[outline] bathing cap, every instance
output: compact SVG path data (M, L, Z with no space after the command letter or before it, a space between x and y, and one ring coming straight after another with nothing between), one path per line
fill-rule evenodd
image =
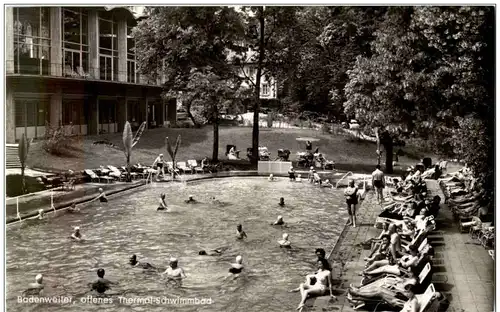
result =
M164 155L163 154L159 154L160 157Z
M290 166L290 169L293 169L293 166Z
M282 237L283 237L284 240L287 240L288 238L288 234L286 233L284 233Z
M236 258L236 263L241 264L242 262L242 256L238 255Z
M80 230L80 227L78 226L77 225L74 229L75 231Z
M312 170L315 168L312 166L309 168Z
M177 258L173 257L171 257L169 261L170 261L171 263L178 262Z
M278 219L282 219L283 218L280 214L278 217Z
M99 188L99 192L103 192L103 189L101 188Z
M39 213L43 213L45 211L43 209L39 209L38 211Z
M43 275L42 274L38 274L37 276L36 274L35 280L39 283L41 283L43 279Z
M193 195L189 195L189 198L193 198Z

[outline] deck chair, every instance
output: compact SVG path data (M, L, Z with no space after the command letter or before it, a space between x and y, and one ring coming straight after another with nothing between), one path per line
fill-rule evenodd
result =
M113 166L109 165L107 166L110 171L109 175L118 179L121 181L125 181L127 177L126 174L127 173L124 173L117 168Z
M189 172L191 173L194 171L191 168L186 165L186 162L179 162L178 161L177 166L183 173Z
M190 166L193 171L194 169L194 172L199 173L199 172L204 173L204 169L200 166L199 167L196 160L188 160L187 162L188 166Z
M100 182L100 178L96 173L89 169L85 169L84 171L86 175L87 174L91 179L91 182L98 181L96 182Z
M289 160L290 150L286 149L278 149L278 157L274 160L287 161Z
M226 145L226 151L225 155L230 159L239 159L239 154L240 152L235 145ZM231 147L232 148L234 148L235 152L235 154L233 155L230 154Z
M131 179L137 179L139 177L144 178L144 173L142 172L134 172L132 171L133 167L130 168L131 172L130 173ZM127 169L124 165L123 167L122 165L121 170L125 175L125 177L127 173Z
M167 168L167 170L170 174L172 171L175 172L177 174L179 174L179 170L178 168L174 168L173 163L174 162L166 162Z
M431 283L426 290L423 295L416 295L418 301L420 306L419 312L424 312L430 304L432 300L436 293L434 285Z

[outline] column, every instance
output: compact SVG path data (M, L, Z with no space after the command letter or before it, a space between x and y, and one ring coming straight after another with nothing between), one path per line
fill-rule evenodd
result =
M127 108L126 97L122 96L117 98L117 122L118 132L119 132L123 131L125 123L127 120Z
M118 45L118 80L121 82L127 82L127 20L123 18L118 21L117 25L117 29L118 33L117 35Z
M61 7L50 7L50 35L51 39L50 44L51 44L50 55L50 74L53 76L62 76L63 70L63 65L62 61L63 57L62 50L62 28L61 24L62 18L62 14Z
M89 69L90 77L96 79L100 79L99 72L99 47L98 43L99 33L98 12L94 9L88 9L88 26L89 60Z
M15 137L15 103L14 98L13 91L11 87L7 86L5 90L6 94L5 111L6 139L6 143L15 143L16 138Z
M50 96L50 104L49 111L50 121L50 125L53 127L57 127L61 125L62 125L62 92L60 87L57 87L57 89L55 93Z
M161 116L160 123L161 121L161 126L164 127L166 126L166 114L167 112L166 107L167 103L166 100L162 98L160 101L161 111Z
M14 26L14 8L10 6L5 6L5 24L6 28L5 33L5 55L6 65L5 69L7 74L14 73L15 68L14 67Z

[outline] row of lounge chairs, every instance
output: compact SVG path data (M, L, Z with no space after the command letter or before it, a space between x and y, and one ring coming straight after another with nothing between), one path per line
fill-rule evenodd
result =
M434 250L428 239L428 234L436 229L435 219L439 211L440 197L428 198L427 188L410 183L405 193L394 191L389 198L393 201L384 207L376 222L376 227L382 227L384 231L378 236L360 244L371 252L365 259L367 265L361 274L363 278L359 286L350 285L347 298L355 310L362 308L371 311L384 311L383 306L393 311L410 311L409 306L416 304L418 312L431 311L437 311L445 305L449 303L441 293L437 292L432 282ZM407 187L402 181L391 181L393 185ZM395 258L392 252L393 248L397 250ZM400 248L397 247L400 240Z
M493 222L493 216L484 205L486 202L484 199L484 191L473 176L469 168L465 167L456 172L448 174L438 180L441 187L445 195L448 206L458 220L460 232L469 232L471 239L475 240L489 250L490 255L494 260L494 254L495 238Z

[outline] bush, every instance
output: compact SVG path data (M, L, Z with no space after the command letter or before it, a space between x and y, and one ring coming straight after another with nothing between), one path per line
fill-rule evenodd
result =
M6 175L6 193L7 197L15 197L23 194L22 187L22 175ZM36 180L36 178L28 176L25 176L25 178L27 193L31 193L40 191L45 190L45 186L41 183Z
M73 126L71 123L69 131L65 129L65 127L61 125L56 127L51 125L46 121L46 126L45 139L43 143L43 149L49 153L55 155L64 155L75 139L75 135L73 133Z

